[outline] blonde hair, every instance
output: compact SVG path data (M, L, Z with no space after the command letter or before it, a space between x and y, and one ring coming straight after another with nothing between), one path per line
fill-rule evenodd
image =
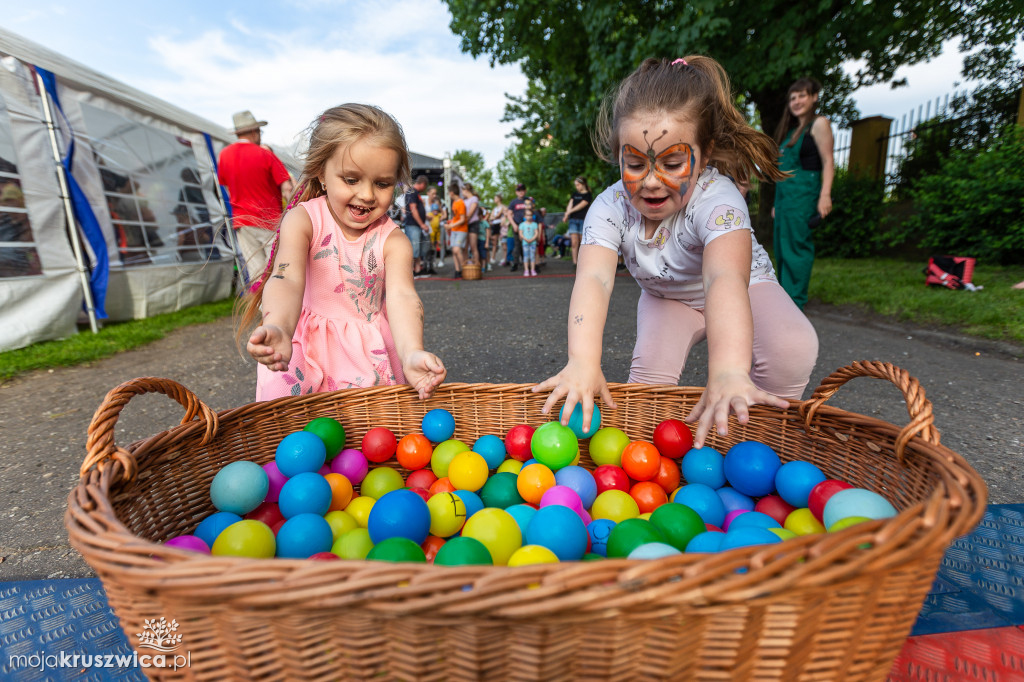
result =
M391 115L372 105L349 103L327 109L308 126L309 145L304 155L303 169L286 211L301 203L325 195L325 189L319 178L324 174L328 162L338 149L362 140L396 152L399 162L396 175L399 183L409 183L411 162L409 153L401 126ZM235 303L236 343L241 347L242 336L258 321L263 290L272 268L280 236L279 222L270 261L258 280L252 283L250 290Z
M708 163L738 182L747 182L752 175L764 180L777 181L789 176L778 169L778 147L772 138L747 124L734 102L728 77L723 67L714 58L698 55L689 55L680 60L647 59L603 99L596 124L593 142L599 156L610 163L619 164L619 129L623 121L639 114L662 113L680 117L696 126L696 142Z

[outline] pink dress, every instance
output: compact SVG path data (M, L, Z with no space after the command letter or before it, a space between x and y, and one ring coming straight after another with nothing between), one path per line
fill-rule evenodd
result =
M356 241L347 241L328 209L324 196L300 204L311 218L313 232L307 264L305 289L302 308L292 342L292 358L285 372L274 372L258 364L256 401L357 387L403 384L405 380L385 310L385 273L383 247L385 240L397 226L386 214L366 229Z

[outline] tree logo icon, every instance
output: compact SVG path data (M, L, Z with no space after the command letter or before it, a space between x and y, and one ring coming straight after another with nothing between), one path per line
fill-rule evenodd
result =
M138 648L146 648L164 652L172 652L178 649L181 644L183 636L175 632L179 626L173 618L169 623L163 616L158 621L154 619L145 619L144 623L143 632L135 634L139 641Z

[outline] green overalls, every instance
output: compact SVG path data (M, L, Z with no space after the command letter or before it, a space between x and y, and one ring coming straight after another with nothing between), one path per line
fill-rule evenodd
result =
M775 193L774 248L777 275L780 283L801 310L805 307L808 296L808 287L814 259L814 247L812 231L807 221L817 213L817 205L821 188L821 171L804 170L801 166L799 153L805 137L810 131L809 125L794 145L789 148L784 141L780 149L780 169L794 174L777 184Z

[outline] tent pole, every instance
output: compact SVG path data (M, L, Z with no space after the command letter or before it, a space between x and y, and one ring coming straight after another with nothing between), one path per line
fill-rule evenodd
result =
M99 332L95 307L89 282L89 276L85 261L77 225L70 199L70 192L65 175L65 170L57 140L54 122L46 89L41 77L36 72L37 85L41 96L44 119L47 125L52 150L56 166L61 195L64 205L70 239L80 278L87 312L90 322L91 331L95 334Z

